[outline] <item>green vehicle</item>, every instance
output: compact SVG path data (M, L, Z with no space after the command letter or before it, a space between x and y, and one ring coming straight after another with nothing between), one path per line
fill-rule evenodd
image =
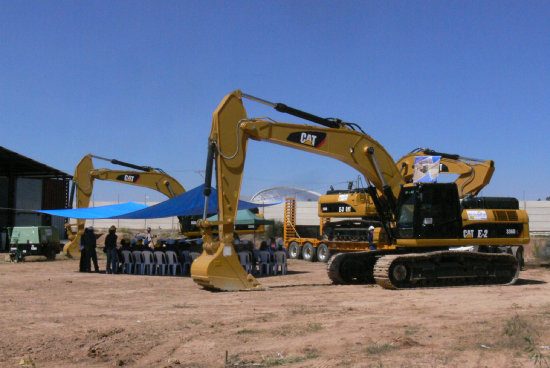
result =
M54 260L56 256L61 250L58 231L57 228L50 226L24 226L20 227L7 228L10 240L10 257L14 262L23 261L25 256L32 255L43 255L49 260Z

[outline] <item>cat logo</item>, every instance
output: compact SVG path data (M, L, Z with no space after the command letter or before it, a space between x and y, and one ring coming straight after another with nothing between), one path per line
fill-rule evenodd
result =
M300 144L317 148L321 147L325 143L326 137L326 133L322 132L294 132L289 135L287 139L288 141Z
M488 230L486 229L477 229L477 234L475 230L476 229L464 229L463 232L463 237L468 239L475 238L488 238Z
M309 134L304 132L302 134L301 132L300 142L307 145L315 146L315 142L317 138L317 136L313 134Z
M138 174L131 174L133 175L125 174L121 174L123 175L119 175L116 179L119 181L127 182L132 183L136 183L139 179L140 175Z

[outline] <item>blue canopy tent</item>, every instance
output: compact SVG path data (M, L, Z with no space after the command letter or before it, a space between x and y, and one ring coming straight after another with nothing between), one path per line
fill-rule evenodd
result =
M104 206L92 208L71 209L59 210L36 210L35 212L45 213L57 216L84 219L147 219L180 216L201 215L203 214L205 198L203 192L204 184L187 192L168 200L152 206L147 206L131 202L118 205ZM218 212L217 199L217 191L213 188L209 203L208 214L214 214ZM249 209L253 208L273 205L278 203L261 204L239 201L238 209Z
M126 203L86 208L53 210L34 210L38 212L56 216L81 219L98 219L111 218L143 209L149 207L145 205L133 202L128 202Z

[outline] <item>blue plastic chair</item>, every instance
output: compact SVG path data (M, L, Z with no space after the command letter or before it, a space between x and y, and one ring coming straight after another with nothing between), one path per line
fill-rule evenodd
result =
M268 276L271 274L272 270L271 254L267 251L262 251L258 253L259 261L259 272L260 276L264 275L264 274Z
M172 275L174 276L177 274L178 266L180 271L182 273L183 273L181 264L178 260L177 255L174 251L167 251L166 254L167 263L167 267L169 272L172 271Z
M182 269L182 274L185 275L189 275L190 273L191 263L192 265L193 260L191 256L189 251L183 251L182 254L183 258Z
M275 276L276 274L277 276L279 269L282 275L287 275L287 257L285 252L283 251L278 251L274 253L275 259L275 261L273 269L274 273Z
M153 253L150 251L143 251L142 254L142 263L143 261L142 268L142 274L145 274L147 271L149 275L153 275L155 267L155 261L154 263Z
M239 260L244 269L247 274L251 274L253 269L250 257L250 253L246 251L240 251L242 252L238 252L238 254Z
M124 273L131 274L133 270L134 266L133 258L132 255L131 251L127 250L124 250L120 253L122 253L123 262L122 267L122 273Z
M156 262L155 268L156 268L155 272L158 276L160 273L163 277L166 273L166 266L167 268L166 255L161 251L155 251L154 254Z
M134 260L134 274L138 274L138 272L143 275L144 274L143 269L142 253L143 252L135 250L137 251L133 251L132 253ZM139 272L138 270L139 268Z

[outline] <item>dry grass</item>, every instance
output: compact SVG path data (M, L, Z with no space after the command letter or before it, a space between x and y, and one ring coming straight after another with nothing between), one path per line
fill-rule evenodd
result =
M393 350L397 349L398 347L393 345L389 343L381 343L383 344L378 344L370 345L361 350L362 351L371 355L384 354Z
M317 358L320 355L316 349L305 348L300 355L291 355L285 356L279 353L275 356L267 357L263 357L258 361L244 359L237 355L231 355L227 360L225 366L228 367L267 367L284 366L304 362L308 360Z
M272 331L272 334L278 336L297 336L304 335L310 333L317 332L323 329L322 325L318 323L309 323L305 325L297 325L287 324L280 327Z

